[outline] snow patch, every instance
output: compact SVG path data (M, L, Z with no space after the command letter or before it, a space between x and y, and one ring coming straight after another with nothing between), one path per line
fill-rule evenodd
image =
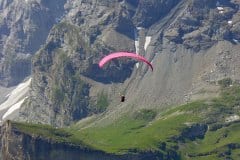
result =
M135 51L138 56L139 54L139 40L138 31L142 28L138 27L137 28L134 33L135 45ZM139 63L136 63L136 67L138 68L139 67Z
M139 54L139 40L137 40L139 39L135 40L135 50L136 54Z
M7 98L11 95L9 94L8 94L4 97Z
M25 0L25 3L29 3L36 2L34 0ZM39 3L38 1L37 3Z
M135 40L135 48L136 50L135 51L138 56L139 53L139 41L137 40ZM139 67L139 63L136 63L136 67L138 68Z
M232 122L239 120L240 118L238 115L234 115L227 117L225 120L225 122L229 122L227 123Z
M224 8L222 7L217 7L217 9L221 15L222 14L224 13Z
M8 98L5 102L0 105L0 111L4 110L9 108L15 104L25 96L28 91L29 85L30 87L31 79L30 77L28 80L18 85L10 94Z
M145 41L144 48L146 52L147 48L149 45L151 41L152 36L151 38L151 36L146 36Z
M236 43L240 42L236 39L234 39L232 40Z
M228 24L232 24L232 21L228 21Z
M223 11L225 9L222 7L218 7L216 8L220 11Z
M27 97L25 97L25 98L15 104L9 108L5 114L3 115L2 119L5 120L6 120L7 117L15 111L19 109L24 101Z
M222 14L225 12L223 11L218 12L221 14Z
M142 27L137 27L136 26L137 30L140 30L144 28Z

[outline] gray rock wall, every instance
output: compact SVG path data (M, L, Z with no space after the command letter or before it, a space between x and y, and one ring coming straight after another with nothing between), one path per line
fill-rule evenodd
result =
M9 86L15 85L22 81L26 76L30 75L31 71L31 58L40 47L45 41L51 28L64 13L64 6L65 0L59 1L51 1L51 3L47 3L44 1L28 0L30 1L19 1L15 0L11 1L7 0L0 0L0 36L0 85Z

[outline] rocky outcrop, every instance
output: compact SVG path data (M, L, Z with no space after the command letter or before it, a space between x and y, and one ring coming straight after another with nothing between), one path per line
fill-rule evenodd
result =
M184 8L184 11L176 21L176 22L171 24L165 34L165 37L174 42L183 44L187 48L193 49L195 52L199 52L201 50L205 50L211 47L215 44L220 40L227 40L231 42L238 39L236 33L239 32L235 30L237 25L238 25L238 21L239 17L237 16L239 11L239 4L233 2L227 1L206 1L194 0L189 2L189 5Z
M68 125L72 121L78 120L88 114L89 100L88 98L89 94L89 84L81 79L80 74L89 66L89 62L86 58L90 54L85 47L86 44L82 38L78 29L72 25L68 24L60 24L53 29L50 34L49 39L45 47L40 50L33 62L33 73L34 73L31 93L32 93L28 103L22 109L22 113L21 117L27 117L35 122L41 122L58 126Z
M173 7L174 7L181 1L179 0L170 0L166 1L150 0L140 0L138 3L137 7L136 12L133 18L134 24L139 27L149 28L147 27L149 27L158 21L169 13Z
M44 43L51 28L64 13L64 6L65 0L48 2L43 0L42 1L32 0L19 1L15 0L1 0L0 3L0 44L0 85L9 86L15 85L22 81L26 76L30 75L31 71L31 60L32 56L40 47Z

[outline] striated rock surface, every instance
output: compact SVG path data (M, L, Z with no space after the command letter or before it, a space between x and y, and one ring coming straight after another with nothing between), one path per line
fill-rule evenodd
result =
M49 2L44 0L27 0L23 1L13 0L1 0L0 3L0 68L0 85L6 86L10 86L15 85L22 81L26 76L30 75L31 71L31 58L40 47L45 41L50 30L55 23L63 16L64 12L64 6L65 0L57 1L53 1Z

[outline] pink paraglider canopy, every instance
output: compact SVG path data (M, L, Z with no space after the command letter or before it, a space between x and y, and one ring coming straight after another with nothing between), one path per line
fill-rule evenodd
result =
M147 64L148 64L152 71L153 71L153 67L151 63L143 57L134 53L126 52L114 52L116 53L112 53L106 56L102 59L101 59L99 63L99 67L101 68L108 62L113 59L121 57L126 57L133 58L137 60L145 62Z

